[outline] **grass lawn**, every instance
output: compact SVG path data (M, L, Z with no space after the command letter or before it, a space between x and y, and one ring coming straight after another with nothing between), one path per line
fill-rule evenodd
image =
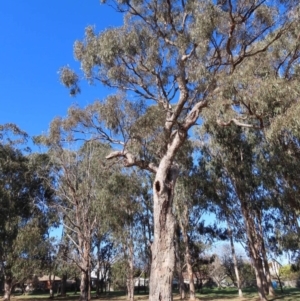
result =
M244 297L242 298L237 297L237 290L230 288L218 290L219 289L204 289L201 294L197 292L197 299L200 301L230 301L228 300L237 301L257 301L258 299L257 293L255 289L244 289L243 291ZM282 301L300 301L300 290L291 288L285 288L283 295L279 290L275 292L278 294L274 297L269 297L268 300L271 301L275 300ZM32 293L28 295L13 295L11 299L17 301L49 301L49 294ZM126 301L126 296L124 292L112 292L104 294L97 299L92 291L92 300L107 301ZM70 293L65 297L55 296L53 300L62 301L75 301L79 299L79 294L75 295L74 293ZM145 301L148 299L148 295L142 294L135 294L135 300L140 301ZM179 301L180 299L179 294L174 293L174 300Z
M197 294L197 298L202 301L229 301L227 300L238 301L242 300L246 301L248 300L251 301L255 301L259 300L257 290L253 288L243 289L243 298L240 298L239 299L237 289L228 288L226 289L220 289L222 290L214 289L204 289L202 294ZM276 290L276 296L272 297L268 297L269 301L277 300L280 301L300 301L300 289L286 288L283 294L278 290Z

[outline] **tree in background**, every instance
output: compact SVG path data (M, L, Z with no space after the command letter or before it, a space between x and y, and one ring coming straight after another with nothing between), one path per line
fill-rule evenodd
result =
M93 237L98 225L103 224L102 219L105 219L106 209L108 206L108 202L113 201L114 196L107 194L105 187L109 177L118 169L110 167L104 156L109 152L109 146L95 141L86 142L80 144L78 149L74 148L79 144L66 144L64 149L60 141L46 137L37 137L36 140L49 146L49 154L56 169L54 170L56 181L53 187L55 190L57 198L57 208L61 215L61 219L63 223L65 234L73 246L78 256L73 256L74 263L77 265L81 272L80 295L80 300L90 300L91 272L91 261ZM69 134L66 132L61 132L61 136ZM74 149L70 149L73 145Z
M0 229L0 257L1 273L4 278L4 299L9 300L12 289L17 284L23 285L24 282L35 274L40 272L47 262L47 257L48 251L51 247L51 243L47 238L48 229L57 222L52 206L54 202L54 193L49 184L53 179L51 175L51 169L47 168L48 162L48 157L44 155L23 153L20 144L26 143L27 135L12 124L0 125L0 204L1 208ZM39 173L40 166L43 167L43 173Z
M141 235L141 226L139 218L141 210L142 209L140 204L141 190L142 185L135 173L129 174L115 174L107 183L107 189L113 196L113 201L107 209L112 213L107 221L111 229L111 234L116 245L120 246L122 257L126 261L125 270L127 293L127 300L134 301L134 282L135 262L137 246Z

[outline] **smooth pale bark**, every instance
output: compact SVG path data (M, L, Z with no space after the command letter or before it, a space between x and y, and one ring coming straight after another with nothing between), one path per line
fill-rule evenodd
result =
M49 296L51 299L54 298L54 294L53 285L54 284L50 283L49 290L49 295L51 296Z
M237 281L238 293L239 297L243 297L243 295L241 287L241 283L239 275L238 264L236 255L235 250L233 239L232 231L230 226L228 222L227 221L228 228L228 232L230 240L231 252L233 260L234 268L235 273Z
M85 215L83 219L83 211L86 215L88 211L84 207L82 203L81 203L76 210L75 214L76 218L76 222L78 226L81 225L81 230L78 234L78 244L77 249L79 252L81 257L79 266L81 270L80 289L80 301L89 301L91 298L91 287L90 289L91 281L91 261L90 257L91 251L91 242L92 240L91 235L94 222L90 224L88 221L88 217ZM76 199L76 197L73 198Z
M132 240L129 244L128 249L128 264L127 283L127 300L132 301L134 300L134 262L133 264L134 258L134 250Z
M11 296L12 286L12 279L9 277L5 276L4 285L4 300L5 300L9 301Z
M55 276L54 274L52 279L51 274L50 272L49 277L49 293L50 297L49 295L50 298L54 298L54 286Z
M272 285L272 281L270 271L268 262L266 249L265 247L265 243L263 237L263 232L261 216L261 212L257 212L257 217L259 225L259 232L260 230L259 237L261 246L261 250L263 261L266 278L267 283L266 285L267 287L266 288L270 296L274 296L276 294Z

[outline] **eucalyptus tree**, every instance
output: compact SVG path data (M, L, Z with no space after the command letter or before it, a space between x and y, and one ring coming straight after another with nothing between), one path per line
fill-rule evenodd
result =
M246 237L241 233L244 233L245 227L242 221L242 215L238 204L236 201L236 196L229 177L223 171L224 166L221 159L218 155L219 151L217 147L216 149L207 142L205 146L201 148L201 155L199 159L197 168L198 176L201 180L198 184L200 193L198 193L210 206L210 211L215 215L217 220L224 224L226 231L225 236L221 239L229 239L230 243L232 260L233 260L235 279L237 280L233 282L237 284L239 297L242 297L242 293L239 269L235 250L234 239L246 241Z
M93 131L92 138L104 139L115 145L116 149L107 158L121 158L126 167L136 166L154 174L153 187L154 213L154 240L152 244L152 261L150 287L150 300L172 300L171 290L174 267L174 245L173 241L175 224L172 208L174 189L179 172L177 164L177 159L183 146L188 138L189 130L194 126L204 110L213 103L218 112L221 106L229 107L236 101L231 92L237 90L247 98L241 105L243 110L233 108L227 115L229 119L218 118L219 125L233 124L263 127L263 122L258 110L252 111L252 90L256 89L254 83L248 87L242 83L244 63L248 61L255 62L255 57L263 53L268 53L272 57L272 45L290 34L295 26L298 16L299 1L267 0L189 1L126 0L122 1L106 1L125 16L123 26L107 29L97 34L92 27L87 27L84 40L76 42L74 46L75 57L81 62L81 68L88 82L100 81L104 86L111 87L114 94L101 101L97 101L86 108L73 110L65 120L52 125L53 134L61 126L83 131ZM70 89L72 96L79 92L79 76L73 71L66 67L61 69L61 80ZM257 77L257 72L247 75L245 81L250 82ZM279 53L277 61L286 62L284 54ZM250 118L249 124L244 118L247 114Z
M54 201L54 193L48 183L52 179L49 168L47 168L47 159L44 155L25 153L23 147L26 143L27 135L16 126L12 124L0 125L0 204L1 208L0 219L0 266L1 276L4 277L4 298L9 300L12 289L16 283L22 284L35 273L39 273L45 264L48 251L51 245L49 240L47 240L48 229L56 223L55 214L51 208ZM39 173L40 166L44 167L43 172Z
M111 266L116 254L116 249L114 245L113 239L111 238L110 231L106 230L105 232L106 227L103 225L98 225L95 231L93 239L93 245L95 250L94 255L95 259L94 260L93 269L96 273L96 295L99 296L104 290L104 288L106 292L106 287L107 281L111 271Z
M76 143L61 142L62 137L68 136L68 132L61 130L59 139L50 139L54 137L42 136L35 138L38 142L43 143L49 147L49 155L55 168L52 173L56 176L56 180L53 186L55 190L57 198L57 208L61 215L65 234L73 246L78 256L73 257L74 262L81 271L80 296L81 300L90 300L91 270L91 262L93 235L96 229L96 225L102 223L105 218L104 212L110 201L113 201L114 196L107 193L105 186L110 176L117 171L117 167L112 168L109 163L105 160L105 156L110 150L109 146L95 141Z
M228 189L231 195L230 198L235 199L239 206L238 210L240 211L243 217L245 231L247 235L247 250L255 268L257 285L259 294L261 300L266 300L266 294L273 294L269 272L264 239L264 231L262 225L262 216L269 209L268 204L268 191L263 184L263 178L264 170L259 169L260 155L263 150L264 140L262 134L256 131L232 127L225 128L221 128L208 122L205 125L207 132L211 134L211 148L214 148L214 154L211 158L211 163L220 175L220 182L224 176L227 180ZM228 212L227 208L223 207L224 210Z
M271 128L267 133L268 137L268 151L265 157L265 169L269 169L269 173L265 180L266 185L269 189L272 200L270 204L272 211L268 220L269 225L274 229L268 244L274 255L281 255L283 251L291 251L295 260L299 257L299 235L300 231L299 218L299 201L298 197L300 188L299 183L299 166L298 162L300 157L299 138L300 128L295 114L299 109L296 101L285 115L285 120L282 116L278 116L274 121Z
M187 272L189 284L189 300L195 300L196 296L195 285L195 280L191 250L191 244L195 243L201 239L196 230L200 223L203 222L204 214L208 212L208 205L206 201L198 196L202 194L199 192L199 173L192 171L191 161L190 164L186 164L185 168L181 170L182 175L181 178L178 182L175 190L174 205L174 212L179 229L179 236L182 240L183 255L181 270ZM177 255L177 259L181 257Z
M50 276L54 274L61 278L60 291L60 296L66 296L67 288L67 279L73 278L75 281L75 293L76 291L77 281L78 277L77 277L80 273L79 267L74 263L78 261L78 256L72 242L67 235L71 233L63 226L62 229L61 238L56 242L55 257L53 261L53 268L48 270L47 271ZM53 280L53 276L49 280Z
M114 202L110 205L109 209L112 213L108 221L115 244L119 244L123 254L123 257L126 262L126 274L127 300L134 301L134 273L136 252L141 234L141 230L139 220L139 215L141 208L139 200L141 191L141 184L135 172L129 174L117 174L107 182L107 190L114 195Z

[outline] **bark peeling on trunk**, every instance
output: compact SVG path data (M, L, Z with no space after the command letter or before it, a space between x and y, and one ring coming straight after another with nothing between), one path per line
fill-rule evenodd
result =
M89 277L88 272L84 271L82 271L81 274L80 292L80 301L86 301L90 300L89 291L90 284L89 281L90 280Z
M250 214L249 209L246 202L241 201L241 205L242 211L243 216L246 227L247 238L250 255L254 267L255 273L258 292L259 297L261 301L267 301L265 288L266 286L266 280L263 268L262 260L260 256L259 249L259 244L256 235L256 231L255 226L252 215Z
M172 209L174 193L174 188L178 173L177 168L163 168L157 172L153 187L154 193L154 206L153 210L154 214L154 239L151 250L152 252L152 263L151 268L149 300L152 301L172 301L172 287L173 275L175 267L175 247L174 242L175 224L175 220Z

